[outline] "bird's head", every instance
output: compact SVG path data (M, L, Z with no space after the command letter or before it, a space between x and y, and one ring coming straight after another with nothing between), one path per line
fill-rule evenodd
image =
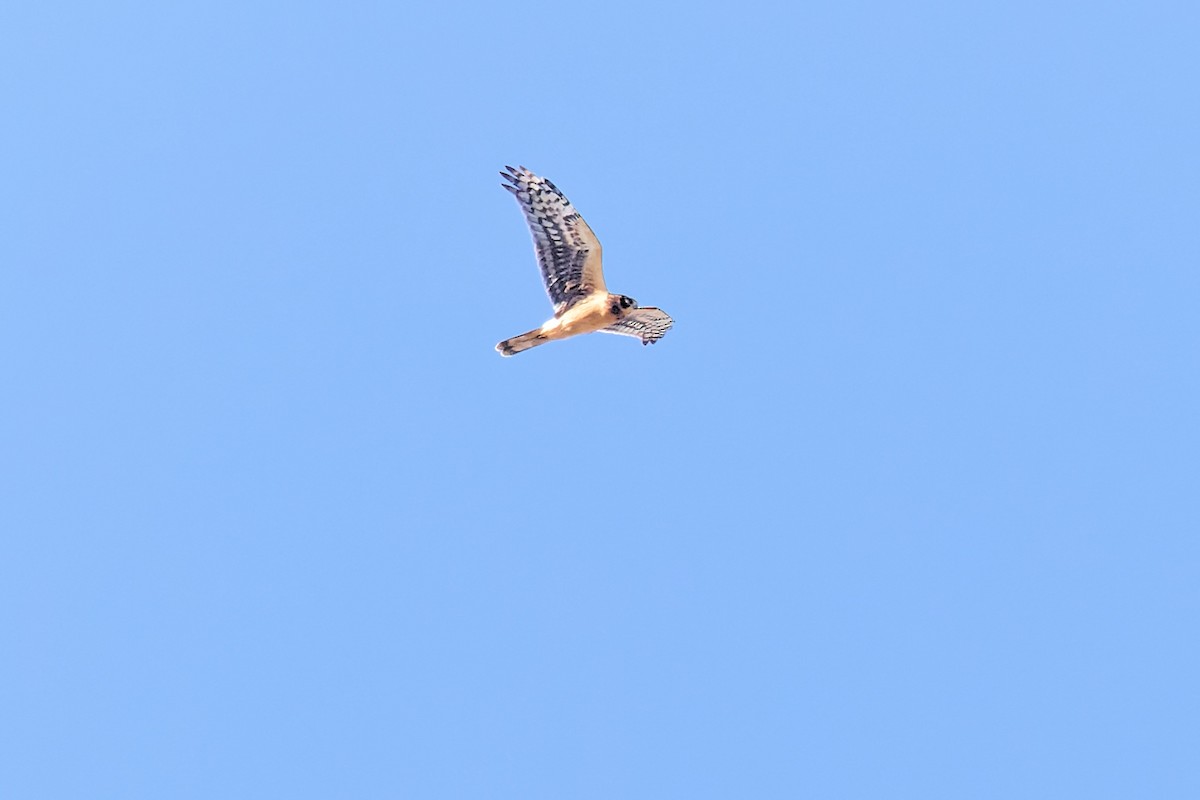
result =
M638 308L637 302L632 298L622 295L610 295L610 311L615 315L622 316L630 310Z

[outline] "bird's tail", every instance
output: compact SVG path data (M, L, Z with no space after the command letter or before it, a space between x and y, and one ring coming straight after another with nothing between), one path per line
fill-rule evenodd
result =
M503 341L496 345L496 349L503 356L507 357L550 341L538 328Z

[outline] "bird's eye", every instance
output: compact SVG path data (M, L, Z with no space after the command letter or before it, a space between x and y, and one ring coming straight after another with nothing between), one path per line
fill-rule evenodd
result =
M630 299L623 296L620 301L621 307L626 308L630 307Z

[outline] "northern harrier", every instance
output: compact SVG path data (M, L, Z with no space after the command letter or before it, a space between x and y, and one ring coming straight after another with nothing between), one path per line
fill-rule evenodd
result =
M671 317L657 307L640 308L632 298L607 292L602 272L600 243L590 228L565 196L548 180L522 168L505 167L509 171L499 173L509 183L501 185L516 197L531 231L544 284L554 308L554 316L539 328L498 343L496 349L505 357L548 342L597 331L640 338L644 345L656 343L673 324Z

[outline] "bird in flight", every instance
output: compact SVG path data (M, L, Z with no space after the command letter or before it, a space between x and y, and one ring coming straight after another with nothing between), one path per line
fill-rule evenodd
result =
M506 357L549 342L596 331L639 338L644 345L653 344L663 337L673 324L672 318L659 308L641 307L629 296L608 293L603 277L601 261L601 245L588 225L568 200L554 184L522 167L511 167L499 174L508 182L501 185L515 196L530 228L544 284L554 309L554 316L539 328L500 342L495 348Z

